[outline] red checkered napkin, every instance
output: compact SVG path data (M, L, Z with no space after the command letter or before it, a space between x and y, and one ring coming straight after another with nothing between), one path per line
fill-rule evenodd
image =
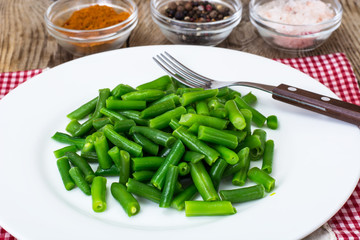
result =
M316 79L333 91L337 96L344 100L355 104L360 105L360 90L351 66L345 55L342 52L333 54L293 59L273 59L279 62L289 65L307 74ZM336 235L339 240L355 239L359 239L360 233L360 180L353 193L346 203L332 219L330 219L328 223ZM30 70L30 71L6 73L0 74L0 99L4 96L11 90L28 79L42 72L42 70ZM16 240L16 239L0 227L0 240Z

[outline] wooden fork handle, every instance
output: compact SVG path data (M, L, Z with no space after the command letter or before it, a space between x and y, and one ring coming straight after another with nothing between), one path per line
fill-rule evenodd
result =
M274 88L272 97L277 100L284 102L306 109L328 116L334 118L354 124L360 127L360 106L349 103L318 94L284 84L280 84L280 85Z

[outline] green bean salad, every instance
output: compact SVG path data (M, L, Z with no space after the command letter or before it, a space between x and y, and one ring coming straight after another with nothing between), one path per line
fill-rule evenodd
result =
M274 141L267 138L266 128L277 129L278 124L276 115L265 116L253 107L258 100L251 92L245 95L226 87L219 89L188 88L167 75L134 88L125 84L119 84L112 91L108 88L100 89L98 95L67 115L70 120L66 128L66 133L56 132L51 139L67 145L54 151L59 172L65 188L69 191L77 187L86 195L91 196L93 212L104 212L107 207L106 191L111 191L111 195L121 206L129 217L135 215L140 211L139 198L144 198L156 203L162 208L172 208L182 212L185 208L185 216L207 216L236 214L235 204L262 198L275 188L275 179L271 176L274 151ZM220 189L220 181L230 178L233 186L231 190ZM116 177L119 181L112 182L108 190L107 185L107 177ZM262 161L262 167L250 167L251 161ZM98 166L95 171L92 166ZM243 186L250 182L250 186Z

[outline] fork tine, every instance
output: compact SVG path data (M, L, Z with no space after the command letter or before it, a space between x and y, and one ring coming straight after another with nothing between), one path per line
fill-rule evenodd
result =
M209 85L213 80L206 77L195 72L187 67L181 63L171 55L167 52L165 51L164 53L174 62L176 62L178 66L179 66L194 77L200 80L207 82Z
M177 62L175 62L171 60L163 54L160 54L160 55L164 61L174 69L177 73L178 74L186 80L188 80L195 84L199 85L199 87L204 88L208 88L210 87L208 83L203 81L204 80L199 79L191 74L189 74L189 72L185 70L180 66L178 65L182 65L181 63L175 60Z
M187 86L194 88L195 88L199 87L195 85L190 82L185 80L181 78L163 65L157 58L153 57L153 60L166 72L175 79L180 82Z

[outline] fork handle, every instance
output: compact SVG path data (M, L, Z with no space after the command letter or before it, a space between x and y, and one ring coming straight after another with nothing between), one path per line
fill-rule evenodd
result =
M281 84L272 90L273 95L271 96L275 99L284 102L306 109L328 116L334 118L354 124L360 127L360 106L349 103L318 94L284 84Z

